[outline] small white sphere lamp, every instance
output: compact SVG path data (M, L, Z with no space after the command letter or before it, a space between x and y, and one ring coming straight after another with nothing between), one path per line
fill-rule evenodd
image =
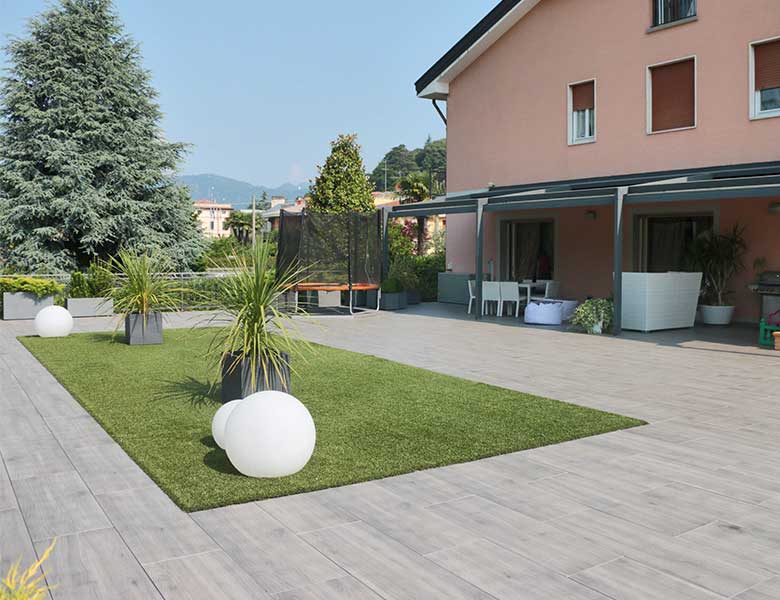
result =
M249 396L233 409L227 421L224 438L226 452L233 466L244 475L257 478L272 478L289 476L303 469L312 456L316 441L316 431L314 422L308 410L299 400L288 394L276 391L264 391Z
M73 325L73 318L66 308L54 305L43 308L36 315L34 322L36 332L41 338L60 337L66 337L72 331Z
M224 449L224 441L225 427L228 419L231 413L242 400L233 400L222 405L215 414L212 420L212 436L219 448Z

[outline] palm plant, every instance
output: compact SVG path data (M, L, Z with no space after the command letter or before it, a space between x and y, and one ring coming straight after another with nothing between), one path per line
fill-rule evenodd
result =
M694 240L689 250L689 257L692 267L697 270L701 270L703 274L702 295L704 303L714 306L728 306L727 298L732 293L728 288L729 283L734 275L745 268L743 260L747 250L747 244L744 238L744 228L736 224L730 233L724 234L718 234L712 231L706 232Z
M125 318L132 314L147 315L162 310L177 310L180 303L180 294L186 290L166 275L169 267L168 259L159 254L138 254L122 249L117 255L108 262L109 267L117 276L111 291L116 312Z
M231 323L227 328L221 329L212 342L212 352L217 352L224 374L230 375L240 368L249 372L249 380L245 382L253 392L260 389L274 389L274 381L285 391L289 391L290 357L300 356L309 345L299 336L292 315L281 308L286 293L292 290L302 279L300 270L294 267L283 273L276 273L272 260L272 245L259 240L249 256L235 256L229 258L233 274L223 280L216 298L216 308L231 318ZM298 311L299 316L306 313ZM225 385L223 376L223 395Z

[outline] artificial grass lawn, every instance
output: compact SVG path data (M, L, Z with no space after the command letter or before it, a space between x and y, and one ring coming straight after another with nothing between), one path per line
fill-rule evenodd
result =
M293 376L292 391L310 410L317 428L317 445L312 459L305 469L294 476L273 480L249 479L237 473L210 436L210 421L218 406L218 391L208 390L217 370L210 367L206 352L213 330L166 330L163 346L129 346L107 334L81 334L59 339L24 338L20 340L183 510L190 511L344 485L541 446L643 424L634 419L442 375L374 357L316 345L304 364L296 363L298 374Z

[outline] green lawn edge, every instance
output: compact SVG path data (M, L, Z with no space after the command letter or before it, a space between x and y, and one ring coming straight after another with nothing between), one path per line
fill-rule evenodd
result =
M210 437L210 420L219 405L213 402L214 390L207 387L216 370L208 367L206 352L212 329L167 330L163 346L129 347L111 333L81 333L53 340L30 336L17 338L147 474L180 508L189 512L358 483L510 453L645 425L641 420L421 369L374 356L318 345L293 376L293 393L310 409L318 429L317 448L310 464L297 475L277 480L253 480L237 474ZM141 379L132 373L146 373Z

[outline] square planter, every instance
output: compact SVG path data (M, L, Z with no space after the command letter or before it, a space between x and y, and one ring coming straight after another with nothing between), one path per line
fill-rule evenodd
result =
M135 313L128 315L125 320L125 330L126 340L129 345L149 345L162 344L163 340L163 325L162 314L158 312L154 312L146 315Z
M113 299L109 298L68 298L66 301L66 307L73 317L86 317L109 316L113 315Z
M383 293L381 296L380 306L382 310L386 310L390 311L394 310L398 310L406 308L408 304L407 299L407 291L403 291L398 293Z
M279 391L291 393L290 370L289 364L290 360L286 352L281 355L283 365L281 376L269 366L269 385L266 386L262 366L258 364L255 376L255 386L252 385L251 368L251 361L245 360L235 364L239 359L238 354L233 353L222 362L222 378L221 399L223 403L245 398L253 393L263 391Z
M369 290L365 292L365 296L366 300L365 305L366 307L376 309L378 305L378 290Z
M41 309L54 304L54 296L50 295L39 298L33 294L26 292L3 292L3 320L17 320L34 319L37 314Z
M421 293L419 290L409 290L406 292L407 298L407 305L415 305L420 304L422 300Z

